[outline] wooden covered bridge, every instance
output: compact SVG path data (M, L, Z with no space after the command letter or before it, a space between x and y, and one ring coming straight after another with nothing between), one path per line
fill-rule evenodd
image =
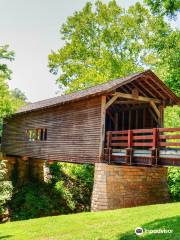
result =
M158 176L159 182L164 178L166 168L156 167L159 166L180 166L180 128L164 128L164 110L166 106L180 105L180 100L152 71L148 70L147 71L129 76L125 78L114 80L82 91L30 104L23 107L10 118L4 120L2 143L2 149L8 158L14 158L19 159L19 166L24 159L37 164L43 160L49 162L58 161L78 163L91 163L96 165L95 181L93 195L94 201L92 205L94 210L112 208L122 206L132 206L133 204L124 199L120 205L119 201L120 195L116 199L116 203L109 203L113 196L107 197L103 197L109 202L103 205L98 194L99 185L98 174L108 176L108 172L117 167L119 171L127 172L123 181L131 179L133 171L144 171L143 175L150 176L151 181L153 178L152 173ZM158 201L156 196L153 201L143 201L134 203L134 205ZM119 189L116 192L122 193Z

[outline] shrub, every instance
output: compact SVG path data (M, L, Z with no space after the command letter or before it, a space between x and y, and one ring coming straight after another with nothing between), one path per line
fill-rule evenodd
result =
M14 193L10 205L12 211L11 216L11 220L19 220L52 215L65 214L75 212L86 211L90 209L90 201L93 183L93 167L89 165L66 164L64 163L55 163L50 166L50 171L52 175L51 179L48 183L36 182L30 182L26 183L20 187L14 189Z
M178 201L180 201L180 168L176 167L169 167L168 170L168 181L169 191L173 200Z
M61 163L55 163L51 165L50 169L52 176L52 180L51 178L52 183L55 187L56 188L59 184L61 187L61 191L62 193L66 193L65 198L70 207L71 207L72 211L77 212L86 211L90 210L91 197L93 185L94 167L93 165L87 164L79 165L81 164Z
M57 191L50 183L30 182L23 184L20 188L19 188L15 190L10 206L12 211L11 218L13 220L20 220L39 217L45 216L62 214L71 212L72 209L69 206L66 202L65 196L62 195L61 191Z
M4 160L0 160L0 214L3 214L5 212L7 201L11 199L12 193L12 185L10 181L5 180L6 170L7 172L6 167L6 165Z

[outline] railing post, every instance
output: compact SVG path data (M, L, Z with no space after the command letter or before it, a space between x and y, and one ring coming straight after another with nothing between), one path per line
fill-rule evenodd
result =
M133 139L132 130L128 130L128 148L131 148L132 146L132 139L133 141L132 137Z
M133 149L132 150L133 141L133 134L132 130L128 130L128 149L126 149L127 160L128 160L130 161L126 161L131 165L132 165Z
M158 165L159 152L158 145L158 129L157 128L153 128L153 141L152 145L153 143L152 149L153 153L152 154L155 159L155 164ZM154 160L153 163L154 165Z
M112 136L112 132L110 131L108 131L107 134L107 143L108 157L108 161L110 164L111 160L112 151L111 146Z
M107 134L107 148L110 148L111 140L112 136L112 132L110 131L108 131Z
M153 128L153 148L155 149L157 146L157 128Z

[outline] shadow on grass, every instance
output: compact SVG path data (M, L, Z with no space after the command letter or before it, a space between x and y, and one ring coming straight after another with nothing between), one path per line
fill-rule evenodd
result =
M8 239L12 237L12 235L1 235L0 233L0 240L4 240Z
M141 226L136 226L138 227L142 227L144 231L145 229L150 230L155 230L162 229L171 230L174 232L170 233L159 233L161 234L155 233L144 233L140 236L136 236L135 231L135 229L132 229L132 231L126 233L119 236L118 239L119 240L129 240L140 239L155 240L153 239L162 240L170 240L168 239L175 240L179 240L180 238L180 216L176 216L176 217L162 219L156 220L152 222L145 224Z

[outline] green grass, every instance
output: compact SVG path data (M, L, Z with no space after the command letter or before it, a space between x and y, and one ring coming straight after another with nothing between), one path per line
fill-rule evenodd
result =
M57 240L123 240L143 239L174 240L180 240L180 203L171 203L169 204L163 204L139 207L122 209L112 211L108 211L92 213L84 213L41 218L29 220L0 224L0 240ZM173 234L144 234L139 237L135 235L134 230L137 227L142 227L148 229L173 229Z

